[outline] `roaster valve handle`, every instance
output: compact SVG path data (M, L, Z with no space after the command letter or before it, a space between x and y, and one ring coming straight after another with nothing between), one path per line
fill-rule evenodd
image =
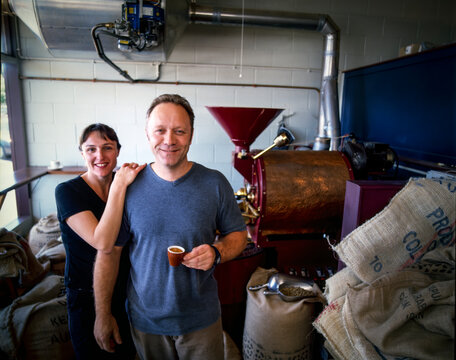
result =
M271 145L257 154L252 157L254 160L261 156L268 151L275 147L281 147L287 145L290 141L290 140L286 135L284 132L276 137Z

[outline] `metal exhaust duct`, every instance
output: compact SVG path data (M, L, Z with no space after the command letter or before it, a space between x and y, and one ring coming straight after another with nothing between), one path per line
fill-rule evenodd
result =
M192 4L190 8L190 21L193 23L219 25L238 25L269 27L276 27L317 31L324 35L324 47L322 77L320 96L319 127L319 131L314 144L314 150L337 150L340 143L340 127L338 97L338 84L339 38L339 29L328 15L263 11L259 10L219 9L199 6Z

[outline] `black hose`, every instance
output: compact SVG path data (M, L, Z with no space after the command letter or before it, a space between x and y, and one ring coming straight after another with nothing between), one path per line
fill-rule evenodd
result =
M101 41L97 32L98 29L103 28L107 28L115 25L111 23L101 23L103 24L98 24L93 27L91 31L92 38L99 57L116 70L116 71L130 82L133 83L137 81L129 76L127 72L123 70L116 65L105 55ZM111 36L115 37L121 40L130 40L126 37L120 36L112 33L108 31L99 31L102 33Z

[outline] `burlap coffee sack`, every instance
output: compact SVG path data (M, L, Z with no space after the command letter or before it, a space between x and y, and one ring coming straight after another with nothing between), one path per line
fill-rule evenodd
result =
M456 202L456 181L418 178L409 180L405 187L392 199L388 206L375 216L349 234L334 248L341 259L362 281L370 283L379 277L389 272L403 269L420 259L427 252L440 246L447 247L454 244L455 234Z
M22 277L20 284L21 288L28 289L34 286L44 278L50 269L50 261L45 261L44 263L40 263L32 252L29 245L25 239L19 237L19 241L23 247L27 256L27 268Z
M372 350L365 338L374 344L385 359L393 359L399 357L407 357L425 360L429 359L454 359L454 353L454 280L446 280L437 282L421 272L405 270L388 274L380 278L368 287L359 288L352 288L348 290L342 314L346 329L351 339L355 339L357 348L362 354L363 358L371 358Z
M59 222L56 214L50 214L47 216L42 218L32 227L30 231L28 240L33 253L36 255L41 249L44 246L50 241L58 239L61 234Z
M317 330L320 333L325 337L326 341L329 345L327 348L336 359L347 360L365 360L353 345L349 338L342 319L342 311L345 301L345 296L341 296L341 297L333 301L327 306L324 309L313 323L313 325ZM372 360L381 360L380 357L373 357Z
M328 358L331 359L331 357L336 360L341 360L343 359L338 356L337 355L337 351L333 349L333 348L330 342L326 340L323 345L324 347L330 355L332 355Z
M328 303L330 303L342 296L346 294L348 286L354 286L360 284L361 280L357 277L351 269L347 267L345 267L332 276L326 280L325 284L326 284L325 288L324 295Z
M25 359L45 359L72 358L73 353L68 331L65 288L63 277L52 275L45 278L33 288L22 296L17 298L8 306L0 310L0 353L6 354L8 358L14 359L18 358Z
M61 237L57 239L50 240L47 244L42 247L40 251L36 254L36 258L41 262L45 262L49 260L53 263L57 263L66 260L66 254L64 246Z
M28 266L27 255L24 249L19 241L19 236L13 232L8 231L6 228L0 228L0 277L16 277L20 275L20 273L26 270Z
M438 248L425 254L419 261L407 267L405 270L415 270L424 273L432 279L440 281L447 280L455 280L455 255L456 251L455 246L450 246L445 248Z
M66 296L62 296L51 299L47 302L38 304L29 318L23 335L19 351L21 359L48 360L60 360L75 359L74 352L69 333L67 309Z
M46 275L50 268L50 263L48 262L40 263L33 254L27 241L18 234L1 227L0 232L0 277L10 277L15 278L17 287L23 291L34 286L37 283Z
M379 359L381 358L378 352L375 348L373 344L367 339L358 327L352 316L350 316L351 309L348 298L346 295L345 301L342 307L341 314L342 323L346 332L346 335L352 347L357 351L358 355L363 359ZM359 287L360 289L364 287Z
M255 291L248 290L246 313L243 340L243 359L252 360L273 358L279 360L283 360L292 358L298 360L310 360L312 356L312 322L315 311L314 302L306 302L306 299L294 302L285 302L277 295L264 295L263 290ZM258 268L251 276L247 287L265 284L271 275L278 272L274 269L269 270Z
M46 245L44 245L41 249L36 255L36 257L41 263L50 262L50 271L57 275L64 275L65 262L66 258L66 252L63 244L60 237L57 239L50 240Z

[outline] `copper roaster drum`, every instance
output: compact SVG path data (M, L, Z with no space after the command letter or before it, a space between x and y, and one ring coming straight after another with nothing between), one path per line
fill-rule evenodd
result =
M345 194L346 181L352 178L349 164L342 153L335 151L269 151L261 157L255 160L251 186L255 189L254 207L260 210L261 215L253 226L253 238L262 239L272 235L318 233L333 233L339 231L341 224Z

